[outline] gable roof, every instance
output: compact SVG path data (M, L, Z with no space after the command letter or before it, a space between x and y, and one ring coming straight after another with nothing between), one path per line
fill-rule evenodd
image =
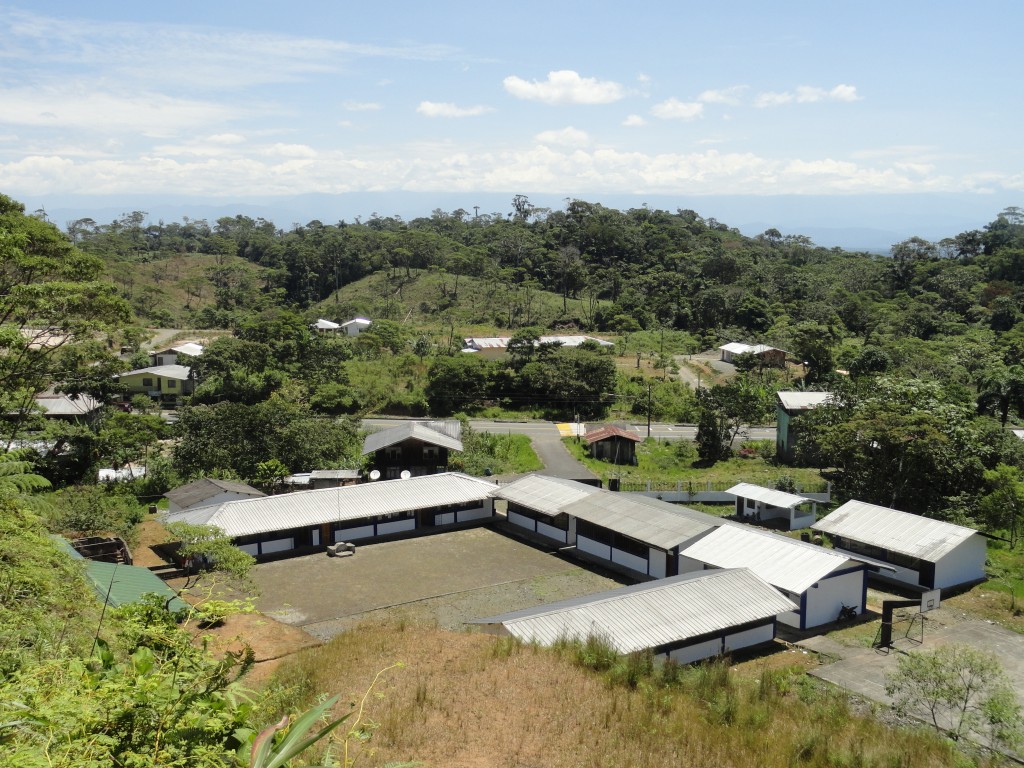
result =
M972 536L978 533L973 529L855 500L850 500L810 527L815 530L846 538L919 559L934 562L940 559Z
M335 330L341 327L339 323L320 318L316 322L311 324L311 327L320 330Z
M232 538L377 516L385 516L429 508L488 500L495 484L459 473L444 473L410 478L304 491L273 496L227 502L164 515L164 521L214 525L222 529L226 535Z
M35 396L35 402L46 417L84 416L102 407L101 403L89 395L81 394L73 398L66 394L45 393Z
M165 494L167 499L183 509L197 506L202 502L226 492L240 494L252 497L264 497L264 493L247 484L240 482L210 478L202 478L193 482L174 489Z
M154 350L149 353L152 356L171 353L188 355L193 357L202 355L204 348L201 344L194 342L184 342L184 343L166 348L161 350Z
M802 542L794 539L736 524L729 524L720 527L681 551L681 555L721 568L746 567L773 586L795 593L802 593L821 579L852 562L849 557L823 547Z
M447 434L432 428L421 422L410 421L394 427L389 428L367 435L364 441L362 456L410 439L418 440L425 443L447 448L450 450L463 451L463 446L461 441Z
M355 325L362 326L368 326L372 324L372 320L366 318L358 317L354 318L340 324L340 327L344 328Z
M614 437L621 437L637 443L641 442L642 438L634 431L628 430L615 425L605 425L595 429L586 431L585 438L588 444L592 444L596 442Z
M652 498L607 491L602 491L564 506L562 512L664 550L670 549L721 525L723 521L719 518L684 507Z
M832 393L828 392L781 391L778 391L777 397L783 408L788 411L793 410L809 410L825 403L832 397Z
M723 631L733 627L769 618L796 609L795 605L748 569L732 569L681 575L478 620L475 624L501 624L512 635L524 641L550 645L562 639L584 640L593 636L601 637L622 654L653 648Z
M120 378L127 376L143 374L149 374L153 376L167 378L165 379L185 380L189 379L191 370L188 366L174 364L170 365L155 366L132 370L119 375Z
M575 481L536 474L530 474L511 483L498 487L491 495L553 517L561 513L563 506L600 492L600 488Z
M810 503L813 499L748 483L738 483L724 492L742 498L760 501L770 506L785 508L792 508L804 503Z

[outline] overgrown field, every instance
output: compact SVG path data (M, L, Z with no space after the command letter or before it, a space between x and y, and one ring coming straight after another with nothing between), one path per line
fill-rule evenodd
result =
M507 766L657 768L670 765L774 768L786 766L945 766L978 764L923 728L891 728L862 711L864 707L807 676L786 650L732 667L728 662L693 668L654 667L645 656L616 661L597 645L546 650L480 634L451 633L420 626L381 623L366 625L289 660L275 679L281 707L293 711L319 692L342 692L342 702L359 703L378 671L400 661L402 666L384 673L366 699L363 720L372 734L368 740L349 739L349 754L361 765L383 765L393 761L419 760L426 765L450 767Z

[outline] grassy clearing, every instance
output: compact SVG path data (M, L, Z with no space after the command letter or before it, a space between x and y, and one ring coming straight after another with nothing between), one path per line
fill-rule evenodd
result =
M697 484L749 482L771 487L783 476L791 477L799 487L817 488L823 481L817 470L779 466L755 453L747 458L737 457L708 466L698 465L695 444L685 440L664 440L648 439L637 446L637 466L615 465L591 458L586 454L586 444L573 438L564 438L563 441L571 454L604 480L615 477L628 481L651 481L657 483L674 483L678 481Z
M387 672L367 699L364 721L371 724L372 738L349 747L358 764L381 765L391 761L417 760L435 766L625 766L651 768L674 765L780 768L787 766L935 766L976 764L925 729L898 730L856 713L844 694L804 675L801 667L788 665L794 656L784 652L737 666L722 661L694 668L654 665L643 655L621 659L594 644L566 644L554 651L479 634L453 633L400 623L365 624L326 645L300 653L281 668L274 682L279 707L295 711L317 692L343 693L343 701L359 702L377 672L401 660L403 667Z

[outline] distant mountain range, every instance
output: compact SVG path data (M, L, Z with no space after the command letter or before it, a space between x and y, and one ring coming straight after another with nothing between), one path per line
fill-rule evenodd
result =
M688 196L596 194L572 196L611 208L626 209L646 206L663 210L692 209L706 219L711 218L752 236L774 227L784 235L804 235L820 246L888 253L893 243L915 236L935 241L972 229L980 229L1005 208L1024 201L979 194L934 194L819 196ZM452 211L461 208L472 214L509 213L513 193L360 192L343 194L310 194L282 197L262 196L234 199L205 199L168 195L109 196L57 195L22 199L28 212L43 208L52 222L62 227L69 221L88 217L103 225L134 209L148 212L150 221L180 221L184 216L213 222L220 217L240 214L272 220L280 230L317 220L329 222L364 220L376 213L382 216L401 216L404 220L430 216L434 209ZM533 205L563 210L569 197L526 193Z

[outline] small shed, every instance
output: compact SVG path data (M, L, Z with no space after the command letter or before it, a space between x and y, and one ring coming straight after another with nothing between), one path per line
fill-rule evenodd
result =
M777 419L776 456L779 461L786 462L792 461L795 453L795 440L794 423L801 415L828 402L832 396L831 392L778 391L777 396Z
M828 534L835 549L851 557L865 556L892 566L882 577L928 589L941 589L970 585L984 580L987 549L985 537L974 529L851 499L811 527L815 530Z
M340 332L341 324L323 318L319 318L318 320L310 325L311 329L320 334L332 334Z
M245 483L213 478L202 478L169 491L165 495L168 501L168 511L172 513L249 498L264 497L264 493Z
M748 568L796 604L797 609L778 616L780 622L803 630L835 621L844 607L853 607L858 614L863 612L866 604L867 565L845 554L769 532L734 524L722 526L680 552L680 572L688 572L711 568Z
M729 363L735 363L737 357L747 354L753 355L761 364L774 367L785 368L786 351L763 344L754 345L738 342L730 342L719 347L721 354L721 361Z
M725 491L735 497L735 513L738 518L745 518L759 522L773 520L781 520L787 530L796 530L810 526L816 521L816 501L801 496L748 483L740 483ZM808 504L812 505L810 509L798 509Z
M191 357L198 357L202 355L204 348L201 344L194 342L185 342L180 344L160 350L154 350L149 353L154 366L173 365L178 364L178 356L183 355Z
M633 430L615 425L603 425L588 430L585 437L592 458L610 462L615 464L632 465L636 464L635 447L643 439Z
M590 638L600 639L621 654L650 650L658 657L681 663L690 663L771 642L775 638L777 616L795 609L794 604L748 569L734 569L677 576L473 621L490 634L516 637L524 642L551 645L567 639L583 642Z
M632 572L656 578L678 575L679 551L720 525L724 522L719 518L684 507L644 496L602 491L563 506L562 511L575 521L576 551L595 560L609 563Z
M563 506L601 492L600 488L575 481L536 474L530 474L511 483L500 486L492 493L493 498L505 500L507 504L506 517L508 523L562 544L571 544L576 542L576 520L563 512Z

